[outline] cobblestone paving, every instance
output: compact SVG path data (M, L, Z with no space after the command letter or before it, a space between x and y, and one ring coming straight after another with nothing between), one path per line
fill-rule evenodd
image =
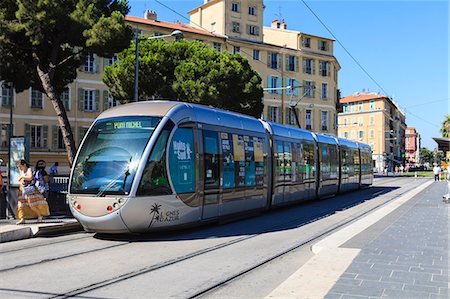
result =
M329 299L366 298L441 298L450 299L449 288L449 204L442 203L442 197L446 188L446 183L442 182L434 184L411 200L413 201L409 208L403 211L395 221L391 222L378 237L363 247L361 252L325 297Z

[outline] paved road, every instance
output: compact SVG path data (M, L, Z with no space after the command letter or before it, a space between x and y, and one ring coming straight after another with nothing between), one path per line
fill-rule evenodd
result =
M72 296L82 298L166 298L171 296L185 298L199 295L216 298L221 297L260 298L268 296L315 256L309 248L320 239L332 234L375 209L411 190L426 181L403 178L382 178L375 181L374 187L325 200L311 202L282 209L244 220L218 226L212 226L172 233L134 236L104 236L81 233L52 238L39 238L0 244L0 297L5 298L60 298ZM375 234L370 232L371 238L357 237L348 241L345 246L370 246ZM327 296L331 298L350 296L352 290L336 289L331 285ZM345 272L335 286L348 285L349 280L360 282L362 277ZM378 235L383 235L385 229L377 229ZM303 284L300 288L309 288ZM359 254L354 262L358 262ZM329 271L324 267L321 271Z

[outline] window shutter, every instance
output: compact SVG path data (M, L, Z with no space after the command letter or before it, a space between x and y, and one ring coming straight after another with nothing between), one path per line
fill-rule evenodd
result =
M297 57L294 58L295 62L295 72L299 72L299 58Z
M104 90L103 93L103 111L107 110L109 108L108 105L108 97L109 93L108 90Z
M95 110L96 112L100 111L100 92L99 90L95 90L95 99L94 97L95 103Z
M294 86L295 84L294 93L295 96L299 96L299 89L298 84L299 86L299 82L298 80L294 80Z
M315 75L315 60L313 59L311 60L312 70L312 74Z
M306 60L307 59L303 58L303 73L306 73Z
M272 93L273 91L269 89L272 88L272 76L268 76L267 79L267 83L268 89L269 87L268 93Z
M103 71L108 65L109 67L109 58L105 58L101 59L103 60Z
M43 127L43 148L47 148L48 146L48 127L49 126L45 125Z
M322 74L323 68L323 62L321 61L319 61L319 76L320 74L322 77L323 72Z
M27 137L28 138L30 143L31 143L31 126L29 124L25 124L25 137Z
M271 52L267 52L267 66L270 67L271 67Z
M331 75L331 63L329 62L327 62L327 76L330 77Z
M281 62L282 64L282 58L280 54L278 54L277 57L277 69L281 69L282 67Z
M284 69L285 71L289 71L290 69L289 60L289 56L287 55L285 60L285 64Z
M58 147L58 126L56 125L52 125L52 147L53 149L57 149Z
M287 87L291 86L289 85L290 81L289 83L289 78L286 78L285 82L285 86ZM291 94L291 90L292 89L288 88L285 93L287 94L285 95L289 95Z
M84 94L84 89L80 88L78 90L78 110L80 111L84 111L84 101L85 103Z
M100 60L101 60L99 56L95 54L93 55L94 59L94 63L95 67L94 71L95 73L99 73L100 71Z
M282 87L282 79L281 77L277 77L277 84L276 82L277 86L275 87L279 88ZM281 89L277 89L277 94L282 94L283 90Z
M315 82L312 82L312 97L315 98Z

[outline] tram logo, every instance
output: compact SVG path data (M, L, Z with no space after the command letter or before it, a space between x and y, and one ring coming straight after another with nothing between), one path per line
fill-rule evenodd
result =
M179 220L179 210L173 210L165 211L161 210L161 205L157 203L154 203L151 208L150 213L152 217L148 227L149 229L154 223L159 222L173 222Z

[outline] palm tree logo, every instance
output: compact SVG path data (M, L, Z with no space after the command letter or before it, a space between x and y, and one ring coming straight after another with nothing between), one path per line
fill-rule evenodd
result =
M154 203L151 209L150 214L151 216L152 214L152 218L148 226L148 228L150 228L154 221L158 221L160 218L160 211L161 205Z

